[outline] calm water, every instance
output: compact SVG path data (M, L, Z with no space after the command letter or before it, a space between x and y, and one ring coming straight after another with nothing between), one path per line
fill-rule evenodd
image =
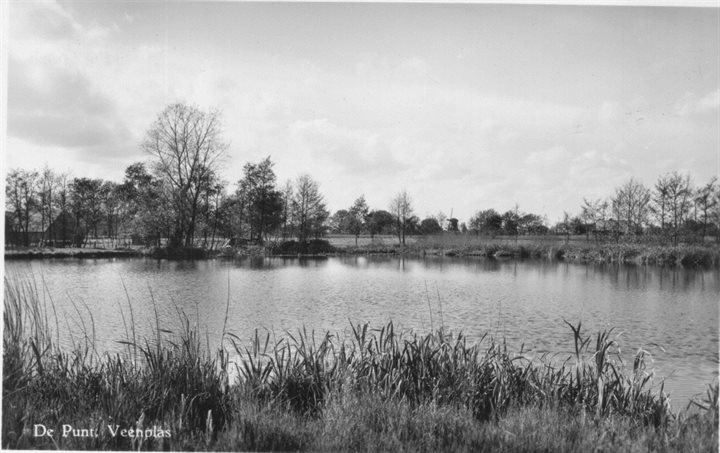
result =
M415 259L350 257L321 260L274 259L249 259L230 261L173 262L144 259L51 260L6 262L6 276L34 279L57 307L62 344L68 345L94 326L100 350L119 351L123 348L117 341L128 337L123 323L130 323L129 297L138 336L149 336L155 325L154 308L158 311L161 328L177 330L181 311L202 327L211 343L219 341L229 296L228 330L248 340L255 328L267 329L281 335L286 329L294 333L299 327L349 335L351 321L380 327L390 319L399 327L425 332L441 323L474 339L486 332L505 337L514 352L523 344L532 351L558 353L564 358L573 350L572 332L563 320L575 323L582 321L585 332L595 334L600 330L611 327L627 361L640 347L650 352L656 374L666 377L666 388L677 407L683 407L691 396L704 392L704 387L718 376L718 316L720 293L720 270L687 270L637 266L585 265L540 261L498 261L439 258Z

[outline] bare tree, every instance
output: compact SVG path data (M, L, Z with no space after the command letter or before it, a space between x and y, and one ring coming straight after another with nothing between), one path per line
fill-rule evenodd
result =
M292 237L293 233L293 212L292 207L294 196L294 190L292 181L288 179L283 186L281 191L282 193L283 208L282 219L282 240L285 241L288 237Z
M441 210L436 214L435 218L440 226L441 230L445 230L445 222L447 219L447 215Z
M670 224L669 224L671 236L674 245L678 244L681 230L690 210L692 202L692 192L691 183L689 175L683 176L676 172L666 175L667 205Z
M669 202L668 198L669 196L669 189L670 179L668 175L659 177L654 187L654 191L652 197L652 202L651 209L660 224L660 229L663 233L666 228L667 211Z
M119 185L112 181L104 181L100 189L101 200L102 204L102 214L105 219L106 227L105 234L111 242L113 247L117 247L118 231L118 223L120 207Z
M409 221L413 214L412 201L406 190L404 189L391 199L389 208L395 219L398 238L400 244L405 245L405 240Z
M612 202L619 226L625 234L636 235L647 221L649 211L650 191L642 183L638 182L632 178L627 182L617 189Z
M57 177L53 171L46 163L41 173L38 185L39 210L41 217L41 226L43 234L41 241L41 246L44 245L46 240L51 240L52 234L52 225L54 217L54 201L55 189L57 186Z
M70 224L69 214L71 202L70 175L67 173L62 173L57 176L57 182L56 195L53 200L58 210L61 217L59 225L54 225L52 229L52 239L57 245L58 241L57 238L60 237L59 242L63 247L67 245L69 241L70 234L69 230ZM55 229L59 226L59 232Z
M697 189L695 196L695 201L697 208L701 213L702 217L702 242L704 242L707 231L708 220L712 210L719 201L714 197L717 179L717 177L713 177L709 183Z
M200 197L209 174L218 169L219 162L229 145L221 139L220 113L216 111L204 112L195 107L177 103L169 106L161 113L148 131L142 148L155 158L154 170L158 178L163 179L168 189L168 196L174 208L174 230L170 239L172 245L189 247L193 246L196 220L198 216Z
M712 206L709 210L708 215L709 220L713 223L715 231L716 237L716 242L720 242L720 186L716 186L711 196L712 200Z
M586 228L586 237L588 241L591 230L597 243L598 237L598 223L602 220L600 219L603 202L601 199L592 200L588 200L584 198L580 217L585 222ZM605 209L607 209L607 203L605 203Z

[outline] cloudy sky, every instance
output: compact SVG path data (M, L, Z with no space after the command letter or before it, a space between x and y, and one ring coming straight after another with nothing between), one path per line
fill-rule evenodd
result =
M234 187L244 164L271 155L279 182L308 173L318 180L331 212L348 206L363 193L372 208L386 209L393 194L406 187L419 217L443 211L465 221L478 209L494 208L503 212L518 203L520 210L546 215L552 223L565 211L578 212L583 198L603 197L632 176L651 186L660 174L676 170L689 173L700 184L720 172L720 8L706 8L394 4L264 3L93 2L13 1L9 6L7 130L6 166L39 169L44 163L74 175L120 180L127 165L147 158L138 144L162 108L178 101L223 111L224 136L231 146L221 174Z

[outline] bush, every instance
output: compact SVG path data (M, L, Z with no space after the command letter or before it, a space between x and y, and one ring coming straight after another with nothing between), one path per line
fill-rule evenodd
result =
M272 246L270 250L272 255L295 255L299 254L306 255L314 255L321 254L336 253L337 249L330 244L329 241L320 239L315 239L303 243L293 240L282 242L276 245Z
M166 247L156 247L151 250L150 254L153 258L178 260L195 259L203 259L207 257L207 250L196 247L179 247L170 246Z

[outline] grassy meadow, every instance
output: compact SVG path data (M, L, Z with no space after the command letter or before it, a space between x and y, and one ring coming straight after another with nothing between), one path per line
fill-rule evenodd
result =
M203 334L180 312L184 327L177 331L164 330L157 319L154 338L136 338L131 307L125 316L126 338L120 339L124 354L99 354L94 348L95 329L91 322L69 350L61 348L55 330L57 316L53 301L44 299L33 283L5 280L4 296L2 448L18 449L314 451L710 451L718 447L718 384L708 386L707 395L676 414L659 384L654 382L641 352L632 363L621 363L611 330L588 335L579 323L568 323L568 335L575 352L571 357L546 356L529 360L522 351L509 351L502 340L487 336L471 345L462 334L440 329L425 333L396 331L392 323L373 329L366 325L353 325L349 338L298 330L277 338L265 332L234 332L226 325L221 348L210 350ZM90 430L93 436L62 435L63 425ZM34 436L37 424L56 431L54 436Z

